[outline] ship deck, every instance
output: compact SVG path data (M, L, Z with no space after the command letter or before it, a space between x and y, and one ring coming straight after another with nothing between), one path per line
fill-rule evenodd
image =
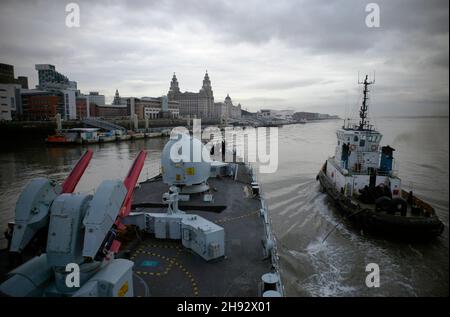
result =
M200 196L191 195L191 200L187 202L179 201L179 208L190 214L197 214L225 228L225 257L208 262L199 256L181 245L181 241L155 239L153 235L138 233L139 239L135 239L129 244L124 244L122 249L134 263L134 296L259 296L261 276L272 271L272 264L270 258L264 258L262 239L265 233L264 219L260 216L261 200L252 195L250 186L251 178L244 172L240 172L236 181L230 177L212 178L208 182L213 191L214 202L203 202ZM166 207L161 206L161 195L168 190L168 186L162 182L162 178L158 177L142 183L135 191L133 204L136 211L141 211L157 213L166 211Z

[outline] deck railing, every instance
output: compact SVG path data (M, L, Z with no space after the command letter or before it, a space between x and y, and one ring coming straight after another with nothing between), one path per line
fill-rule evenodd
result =
M161 174L162 170L161 169L161 161L159 160L153 160L147 163L146 164L145 171L144 173L146 180L153 178Z

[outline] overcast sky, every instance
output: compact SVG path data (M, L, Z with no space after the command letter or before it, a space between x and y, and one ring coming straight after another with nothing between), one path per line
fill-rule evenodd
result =
M448 0L326 1L279 0L275 1L249 0L223 1L213 0L75 1L80 6L80 28L65 27L65 5L71 1L1 1L0 3L0 62L15 65L15 74L28 76L32 88L37 84L37 72L33 69L36 63L49 63L55 65L57 70L76 81L81 92L100 91L111 101L116 87L122 96L160 96L167 93L172 75L175 71L182 91L199 91L206 68L210 76L216 101L222 101L228 92L235 103L240 102L245 110L255 111L261 108L291 109L333 113L346 116L354 110L360 100L361 87L357 85L358 73L376 73L376 84L372 90L371 110L374 115L449 115L449 57ZM369 2L378 3L380 10L380 28L368 28L365 23L367 13L365 9Z

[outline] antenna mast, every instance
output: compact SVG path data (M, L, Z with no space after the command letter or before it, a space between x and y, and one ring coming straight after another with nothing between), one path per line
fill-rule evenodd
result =
M360 115L359 130L364 130L365 126L369 127L369 122L367 121L368 109L368 95L369 89L368 91L368 86L374 83L374 81L368 81L368 76L367 74L363 82L358 82L359 84L363 84L364 86L363 95L363 99L362 104L360 110Z

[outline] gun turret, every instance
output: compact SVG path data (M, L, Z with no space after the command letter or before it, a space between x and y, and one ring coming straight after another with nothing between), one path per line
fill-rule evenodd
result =
M56 197L62 193L72 193L88 165L92 157L93 153L91 150L87 150L76 164L69 175L60 186L55 182L45 178L37 178L30 181L20 195L16 205L15 214L15 221L10 251L18 253L22 252L39 230L48 226L50 209Z
M132 196L146 157L146 151L140 152L123 182L119 180L104 180L93 195L72 193L93 155L89 150L80 160L62 186L43 178L33 180L22 193L16 209L17 229L14 233L11 250L21 250L30 240L37 230L48 228L47 237L46 253L32 259L10 273L11 277L0 286L0 291L9 296L95 296L133 296L131 269L133 265L131 261L104 256L118 251L120 243L114 239L116 231L122 227L121 218L127 216L131 207ZM75 289L67 285L66 279L70 271L66 271L67 265L79 265L79 284ZM113 289L119 282L128 285L119 293L104 292L105 289Z

